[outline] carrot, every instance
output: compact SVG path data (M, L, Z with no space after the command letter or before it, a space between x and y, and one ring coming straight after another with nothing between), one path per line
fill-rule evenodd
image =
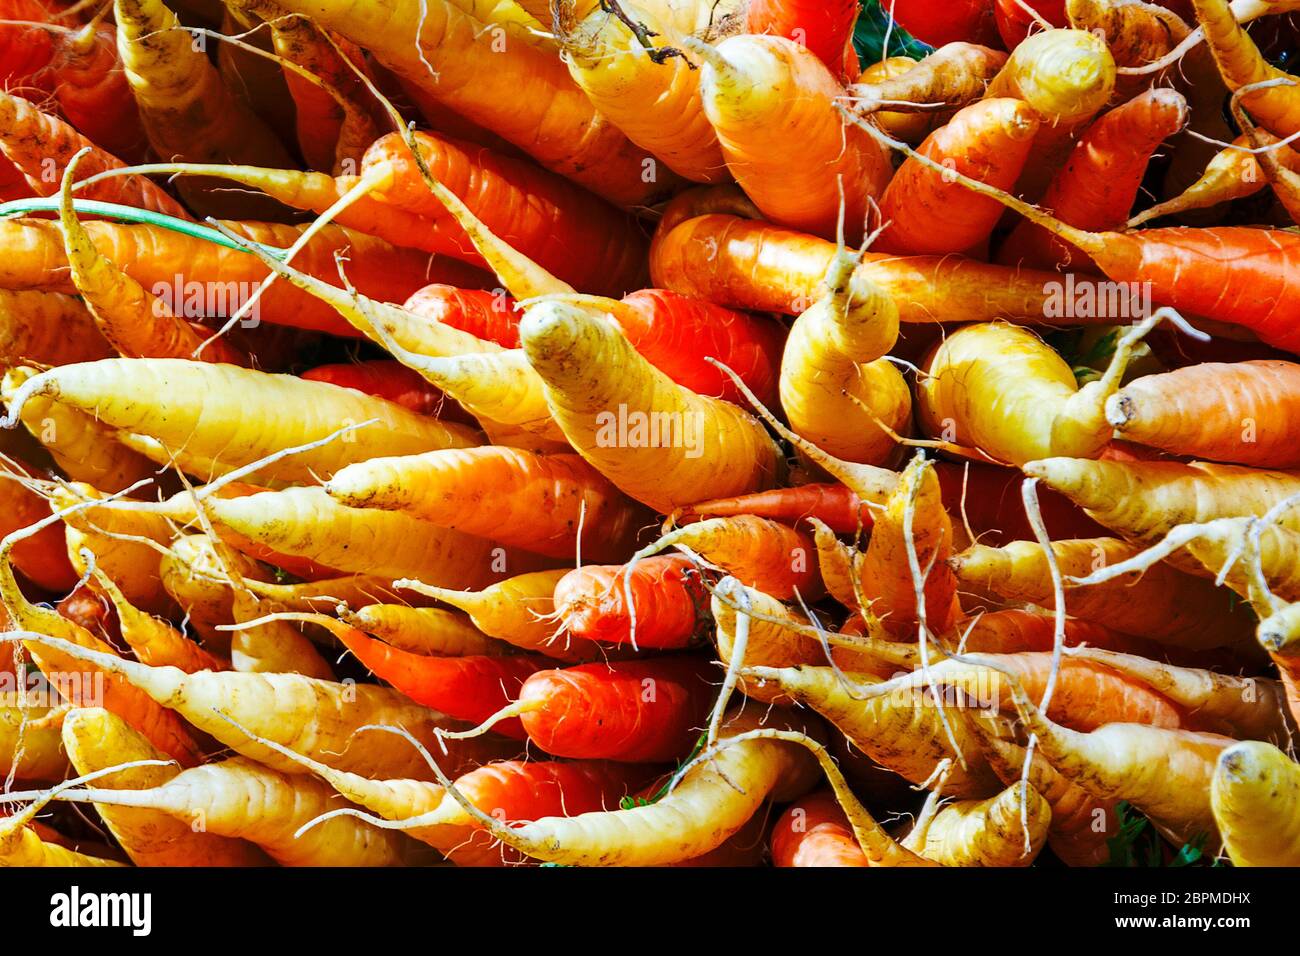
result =
M845 460L883 465L889 462L896 450L895 439L878 424L897 432L910 429L911 395L899 369L883 357L893 346L898 334L898 309L889 297L854 269L857 260L846 254L837 254L830 264L825 281L826 293L796 320L787 339L781 365L780 400L792 429L829 453Z
M90 150L80 165L82 176L88 176L108 170L124 168L125 164L81 134L71 125L40 110L28 100L0 93L0 148L7 159L20 169L35 195L52 196L58 193L60 179L76 154L86 149ZM81 190L81 198L120 203L140 207L186 220L191 218L184 208L154 183L141 176L119 176Z
M25 708L7 704L0 708L0 772L8 780L11 774L16 779L59 780L66 776L68 758L62 746L61 727L67 715L67 708ZM5 680L17 680L16 674L6 668L3 674Z
M1105 40L1118 68L1139 68L1162 59L1188 37L1190 29L1180 16L1162 5L1138 0L1066 0L1065 7L1070 27L1100 34ZM1116 84L1117 98L1123 101L1142 93L1159 74L1119 76Z
M1293 866L1300 862L1300 835L1296 834L1294 810L1300 779L1296 764L1289 756L1272 745L1260 742L1241 742L1226 749L1220 754L1211 783L1211 803L1224 848L1234 866Z
M1055 769L1040 753L1028 754L1025 748L1013 741L984 732L987 725L977 720L975 725L981 729L985 755L1004 783L1015 784L1027 776L1027 781L1050 804L1051 812L1047 841L1054 855L1068 866L1095 866L1108 864L1111 857L1109 842L1120 829L1114 801L1095 797Z
M447 325L509 349L518 348L518 317L514 301L501 290L494 292L459 288L451 285L434 283L418 290L403 303L403 308L420 317Z
M1300 95L1294 89L1294 78L1267 62L1255 43L1235 17L1228 0L1193 0L1196 17L1225 84L1232 91L1273 79L1285 80L1285 84L1254 90L1241 96L1241 104L1264 127L1277 136L1286 137L1300 131Z
M1060 773L1100 798L1125 800L1149 817L1161 831L1182 843L1202 839L1209 848L1217 847L1218 835L1209 800L1210 783L1219 754L1235 743L1231 738L1191 731L1150 727L1135 723L1112 723L1085 734L1059 726L1043 716L1014 683L1010 691L1026 730L1034 736L1042 753Z
M805 484L789 488L778 489L696 503L685 512L684 517L732 517L742 515L752 515L791 524L807 519L816 519L826 524L837 534L855 534L859 529L870 530L873 520L871 509L842 484Z
M842 180L846 222L852 238L860 237L869 199L881 194L889 177L889 163L877 144L857 129L845 127L833 103L844 90L814 53L785 38L741 36L727 38L715 47L690 39L681 41L688 51L704 59L699 85L706 115L717 133L729 170L766 217L777 223L825 237L835 233ZM782 148L796 138L801 146L797 156Z
M1018 780L995 796L982 800L965 800L947 804L930 819L920 822L904 843L927 858L946 866L1014 867L1031 865L1046 842L1052 814L1048 801L1030 784Z
M779 867L865 867L869 864L832 792L828 790L819 790L798 800L785 811L774 826L771 841L772 865Z
M314 367L301 373L300 378L354 389L388 401L417 413L433 417L458 420L455 409L449 406L441 391L430 385L414 371L393 360L373 359L355 362L333 363Z
M894 0L891 9L894 20L914 37L934 46L940 47L958 41L967 41L990 44L1001 42L997 33L993 4L986 0L960 0L956 3L950 3L945 0Z
M1055 642L1055 614L1037 610L1015 608L983 613L969 621L956 623L950 631L939 637L950 647L974 652L1003 653L1052 650ZM1106 626L1075 618L1065 620L1064 646L1069 647L1086 644L1090 646L1133 654L1152 656L1171 650L1139 638L1118 632Z
M690 645L699 628L703 590L699 582L700 573L689 558L674 555L648 558L631 565L585 565L567 573L555 584L553 598L556 616L568 633L584 640L609 644L632 644L638 648L675 649Z
M111 427L143 433L176 450L181 461L208 462L218 455L227 465L247 465L287 446L304 444L334 433L340 421L357 425L377 418L376 427L360 427L329 444L277 461L263 472L287 480L334 472L347 463L386 453L416 452L443 447L464 447L473 443L472 433L460 426L444 424L348 389L287 376L177 359L110 359L61 367L27 380L10 403L9 425L29 396L48 397L69 407L91 412ZM247 427L246 414L260 402L268 408L296 408L297 414L276 420L274 427Z
M746 9L744 32L750 34L768 34L789 39L808 49L838 78L850 82L857 76L859 65L851 40L860 7L852 0L833 0L829 3L810 2L806 0L752 0Z
M766 800L791 800L811 788L817 767L800 746L785 740L745 738L744 733L764 723L779 727L791 726L794 716L779 711L765 718L748 710L732 718L727 727L727 735L713 759L696 760L667 793L655 801L625 809L588 812L570 818L548 817L510 828L478 808L452 784L447 793L493 837L533 858L567 865L648 866L672 864L695 858L721 845L756 814ZM444 786L452 782L439 770Z
M905 254L941 254L965 252L988 239L1003 211L1000 205L987 197L971 193L960 184L935 172L928 166L909 160L899 169L886 188L880 202L881 222L887 224L876 245L881 251ZM1012 98L991 98L969 104L925 140L918 151L942 165L1004 189L1012 188L1021 174L1039 128L1039 120L1028 103Z
M1116 64L1103 38L1087 31L1071 29L1054 29L1036 33L1015 47L1007 63L986 88L985 98L1012 97L1024 100L1041 120L1020 181L1020 188L1033 198L1041 195L1053 173L1065 160L1076 133L1095 117L1111 98L1116 83Z
M651 278L657 286L733 308L798 315L822 294L821 284L837 248L832 242L765 223L719 214L695 217L666 230L662 224L651 250ZM990 321L1001 318L1033 325L1046 323L1053 289L1059 289L1059 274L1011 269L959 257L895 256L866 253L860 271L895 300L902 323L934 323L959 314L965 322ZM1075 280L1080 295L1096 288L1085 278Z
M857 106L865 112L870 112L875 123L891 136L915 145L920 143L943 121L946 114L938 111L918 111L908 112L879 108L872 110ZM917 67L918 61L906 56L894 56L867 66L861 71L855 84L846 89L846 96L856 99L861 97L864 103L871 103L875 87L891 83Z
M184 309L187 315L202 314L230 315L258 283L265 279L269 271L253 257L201 238L179 234L157 226L99 222L84 224L99 251L151 292ZM487 280L482 272L410 249L400 249L373 237L327 225L293 259L300 271L339 282L335 253L350 249L349 280L362 293L402 298L433 280L473 287ZM34 219L0 221L0 239L8 253L0 266L0 288L75 293L66 268L59 225ZM269 321L349 336L358 334L330 308L284 283L277 283L260 299L260 313ZM238 235L276 247L288 247L300 238L303 227L260 223L227 223ZM176 275L183 276L184 286L176 287Z
M729 178L717 136L702 109L699 72L683 57L671 55L680 34L690 32L674 21L670 10L657 10L654 5L637 5L631 15L644 33L638 37L620 20L599 9L580 19L576 10L558 7L557 34L571 77L606 118L675 173L694 182L721 182Z
M366 684L332 682L298 675L200 671L190 675L172 667L153 667L81 647L61 639L40 635L27 639L79 661L111 671L182 716L195 727L241 755L282 773L301 774L303 768L251 740L240 728L315 758L330 760L341 770L386 777L426 779L430 770L406 742L391 741L388 737L365 737L364 746L349 746L358 730L370 724L402 726L427 745L434 742L436 728L460 728L438 712L416 705L394 690ZM478 741L446 741L449 763L455 772L507 754L511 747L486 738ZM238 728L226 718L238 721Z
M127 865L124 861L83 854L45 837L53 834L42 834L39 824L34 823L34 817L52 798L47 791L22 811L0 818L0 867L114 867ZM52 789L57 792L61 787L75 785L67 782Z
M618 295L638 287L643 279L646 244L644 235L632 218L555 174L540 170L523 160L493 154L426 133L415 134L422 160L438 183L460 198L487 228L540 265L585 291ZM390 134L376 141L366 152L362 173L384 163L395 169L391 185L377 190L378 197L402 210L433 219L467 250L469 244L437 197L429 191L401 134ZM590 255L574 256L574 249L592 249Z
M95 806L108 829L137 866L262 866L271 861L252 844L206 831L206 827L191 828L194 817L183 821L153 810L120 808L105 804ZM98 708L73 709L63 721L63 740L77 774L89 774L123 762L157 760L162 755L143 737L111 712ZM137 791L163 786L181 773L173 767L139 767L100 778L98 786L112 790Z
M956 762L947 780L946 791L956 797L981 797L996 791L995 777L981 757L977 739L956 708L936 706L927 693L889 693L898 684L891 684L882 691L880 679L860 672L847 675L853 684L842 681L840 675L829 667L803 666L780 668L749 666L740 669L742 679L770 683L791 698L813 709L841 730L858 749L882 766L917 784L930 779L940 761L961 757L966 763ZM859 692L864 687L871 692L864 700Z
M1193 719L1211 729L1223 728L1228 736L1277 742L1287 737L1282 691L1277 682L1264 678L1231 676L1200 668L1191 668L1153 661L1143 657L1081 646L1069 652L1073 658L1094 662L1147 685L1187 710Z
M539 41L531 28L537 25L530 17L510 19L510 7L493 8L491 25L502 40L484 43L479 37L485 25L451 1L437 0L422 5L412 0L396 0L361 12L351 2L332 2L323 7L296 0L272 4L263 0L239 0L238 8L275 15L291 12L309 16L319 28L336 31L361 46L388 68L453 111L514 143L547 168L623 206L640 205L674 185L669 173L643 178L645 155L597 114L593 105L572 81L549 41ZM495 51L501 41L508 47L504 55Z
M67 364L109 357L113 352L99 334L92 318L80 300L58 293L31 292L0 290L0 361L6 366L35 362L50 365Z
M1065 605L1070 614L1131 634L1182 647L1199 649L1234 645L1251 633L1253 618L1242 605L1210 582L1186 575L1166 566L1155 566L1145 573L1067 590ZM962 585L991 591L1006 599L1052 608L1056 605L1044 548L1036 542L1015 542L1001 549L976 546L950 560L955 574ZM1137 549L1112 537L1061 541L1051 545L1058 568L1065 576L1078 577L1135 556Z
M153 666L174 666L188 673L202 670L228 670L230 663L204 649L162 619L148 614L132 606L120 589L97 565L93 572L96 589L111 601L119 623L121 637L131 649L138 661Z
M1169 310L1159 310L1122 334L1104 375L1079 387L1073 368L1032 332L1003 322L967 326L945 339L929 357L918 393L918 417L927 433L967 446L974 446L995 459L1017 464L1064 454L1084 458L1098 457L1109 441L1112 430L1104 415L1105 403L1119 386L1141 338L1162 318L1173 317Z
M161 558L154 574L166 596L182 611L190 628L201 635L206 646L224 654L230 651L230 634L216 629L230 623L234 618L233 590L211 538L205 534L179 535ZM246 587L257 572L251 565L242 569Z
M352 612L340 607L337 613L342 621L375 636L396 648L418 654L454 656L500 656L514 651L510 644L485 636L463 613L437 608L419 608L396 604L373 603Z
M1082 134L1065 165L1055 174L1041 200L1062 221L1089 231L1120 228L1129 217L1149 161L1162 142L1185 127L1189 114L1186 100L1173 89L1150 89L1107 113ZM1021 264L1035 268L1089 265L1087 257L1053 237L1032 222L1021 222L998 250L997 260L1008 265ZM1140 0L1135 0L1131 6L1144 7Z
M406 580L395 582L395 586L410 589L465 612L478 629L489 636L518 647L570 661L588 650L597 651L597 647L584 641L574 642L560 641L551 617L554 611L553 595L558 582L568 572L557 570L531 572L509 578L479 591L457 591Z
M883 105L904 113L935 104L946 104L957 109L982 97L989 83L1006 64L1008 54L976 43L956 40L941 46L904 73L876 82L871 82L869 69L859 81L848 89L855 111L863 115L880 111Z
M155 466L146 459L118 443L113 430L100 424L86 413L43 398L37 398L24 404L21 415L22 425L47 448L63 473L75 481L84 481L110 492L118 491L153 475ZM19 366L7 371L0 386L0 395L8 403L25 382L39 373L34 368Z
M1028 0L1023 4L1014 0L995 0L993 5L996 27L1007 49L1013 50L1030 35L1036 24L1045 23L1057 27L1066 26L1065 0Z
M1097 522L1129 539L1148 544L1154 543L1179 524L1197 524L1223 517L1262 515L1278 503L1300 491L1300 480L1290 473L1258 470L1228 465L1158 461L1113 462L1063 458L1052 458L1025 464L1024 471L1027 476L1039 478L1086 510Z
M609 560L627 552L646 516L577 455L537 455L510 448L486 446L477 449L449 450L399 458L373 458L338 471L324 486L329 495L348 507L397 511L438 525L491 539L537 553L566 558L578 551L597 560Z
M683 757L690 749L711 706L710 683L714 666L700 659L671 657L650 660L584 664L562 669L537 671L524 681L516 703L498 712L501 717L518 716L531 742L545 752L560 757L609 760L628 763L666 762Z
M818 583L816 570L812 565L813 542L805 533L774 521L747 515L737 517L704 519L672 530L635 554L634 561L671 546L680 547L731 574L746 584L780 599L787 599L799 594L812 598L817 596Z

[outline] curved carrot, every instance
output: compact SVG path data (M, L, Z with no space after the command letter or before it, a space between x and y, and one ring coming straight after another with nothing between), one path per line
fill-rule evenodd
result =
M1006 53L974 42L951 42L943 46L905 71L887 79L871 80L865 75L847 91L858 113L873 113L882 109L885 103L902 114L934 105L948 105L955 110L983 97L988 85L1005 65L1008 58Z
M805 47L820 59L835 76L846 82L853 82L859 71L859 63L851 41L859 10L858 0L752 0L746 9L744 32L750 34L769 34L789 39Z
M587 565L568 572L555 586L554 603L557 616L569 633L588 640L616 644L631 644L633 618L635 614L635 643L640 648L675 649L687 646L698 630L704 591L693 563L689 558L674 555L652 557L638 562L632 567Z
M525 681L518 697L521 719L530 739L541 749L557 756L582 759L602 759L633 763L666 762L684 757L698 735L713 701L709 682L717 668L707 662L686 658L665 658L656 660L585 664L559 670L539 671Z
M634 220L607 203L553 173L542 170L527 162L425 133L417 133L421 154L434 178L463 201L488 229L532 260L584 291L622 293L642 285L646 240ZM429 191L401 134L388 134L368 149L363 162L363 172L385 162L396 171L391 185L377 189L374 195L406 211L444 223L454 237L462 234L441 202ZM471 246L466 236L461 243L467 251Z
M1278 85L1250 91L1240 97L1241 104L1259 124L1277 136L1286 137L1300 131L1300 89L1296 85L1296 78L1269 63L1241 24L1236 19L1229 0L1193 0L1197 19L1226 86L1232 91L1270 80L1286 81Z

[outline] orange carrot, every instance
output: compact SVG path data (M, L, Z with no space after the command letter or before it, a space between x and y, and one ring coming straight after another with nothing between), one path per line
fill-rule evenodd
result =
M604 643L631 644L633 620L635 616L635 642L638 647L672 649L687 647L699 628L705 594L693 561L683 556L658 556L639 561L632 567L587 565L570 572L557 583L554 594L556 614L566 630L575 636Z
M769 34L789 39L807 48L823 62L832 73L844 82L853 82L859 71L859 64L851 40L860 7L856 0L752 0L746 9L744 32L750 34Z
M785 811L774 826L771 843L773 865L779 867L865 867L869 864L843 811L831 790L820 790L801 798Z
M518 324L520 316L513 300L501 290L491 292L474 289L464 289L445 284L431 284L416 291L403 303L403 308L417 315L452 327L511 349L519 347Z

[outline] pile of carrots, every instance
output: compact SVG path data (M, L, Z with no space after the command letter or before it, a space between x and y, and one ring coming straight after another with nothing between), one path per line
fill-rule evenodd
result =
M1300 706L1300 138L1296 0L629 0L0 0L0 603L0 866L1096 866L1133 860L1135 832L1169 862L1300 865L1300 769L1290 745Z

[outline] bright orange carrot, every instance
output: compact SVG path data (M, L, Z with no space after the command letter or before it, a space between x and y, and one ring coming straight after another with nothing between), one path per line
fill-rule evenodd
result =
M519 346L518 325L520 315L516 310L515 302L502 289L492 292L475 289L465 289L446 284L436 283L420 288L405 301L403 308L417 315L472 334L479 338L494 342L509 350Z
M771 843L773 865L779 867L865 867L869 864L853 833L847 818L830 790L820 790L802 798L788 808L774 826Z
M676 555L652 557L638 562L632 567L587 565L570 572L555 585L554 602L556 615L567 631L575 636L602 643L625 644L635 641L637 647L674 649L687 646L698 631L705 595L698 570L690 559Z
M860 8L856 0L752 0L746 9L744 32L751 34L771 34L789 39L806 47L823 62L834 75L845 82L853 82L860 69L851 39Z

